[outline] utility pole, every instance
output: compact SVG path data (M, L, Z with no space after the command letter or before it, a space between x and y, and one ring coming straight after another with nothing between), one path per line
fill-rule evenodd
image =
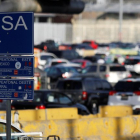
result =
M120 4L119 17L119 41L122 41L122 28L123 14L123 0L120 0Z

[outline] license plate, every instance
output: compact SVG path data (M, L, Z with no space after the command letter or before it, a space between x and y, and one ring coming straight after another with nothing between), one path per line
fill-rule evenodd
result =
M123 96L122 95L121 100L128 100L128 96Z

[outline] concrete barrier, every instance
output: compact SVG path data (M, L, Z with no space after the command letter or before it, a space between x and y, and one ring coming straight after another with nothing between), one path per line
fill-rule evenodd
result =
M77 109L75 108L67 108L53 109L31 110L24 110L12 111L12 119L13 123L17 124L17 121L20 127L21 128L26 132L43 132L43 136L46 137L50 135L58 135L61 139L62 140L140 140L140 116L133 116L131 113L132 110L130 106L104 106L100 108L100 113L96 115L82 116L78 115L77 113ZM18 115L15 120L15 114ZM4 112L0 112L1 116ZM123 112L124 109L124 114Z

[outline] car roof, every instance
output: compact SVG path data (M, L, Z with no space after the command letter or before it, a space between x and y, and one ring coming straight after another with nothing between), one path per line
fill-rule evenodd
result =
M54 59L49 59L49 61L53 61L53 62L57 61L55 62L60 61L67 61L68 63L68 60L67 59L59 58L52 58Z
M125 82L129 81L128 82L130 81L135 82L140 81L140 78L124 78L126 79L122 79L118 81L127 81Z
M73 66L72 67L76 66L80 67L80 64L71 63L67 63L65 64L59 64L55 65L58 66L69 67Z
M41 52L40 55L41 56L45 55L49 56L52 55L50 56L55 56L57 59L57 56L55 54L46 52Z
M94 77L88 76L90 77L85 76L84 78L84 76L82 77L78 76L80 77L76 76L74 77L67 78L63 79L60 79L60 81L67 81L67 80L80 81L86 79L93 79L98 80L102 80L107 81L105 80L100 78Z
M83 59L76 59L74 60L70 61L72 62L91 62L91 61Z
M126 58L127 59L140 59L140 56L128 56L130 57Z

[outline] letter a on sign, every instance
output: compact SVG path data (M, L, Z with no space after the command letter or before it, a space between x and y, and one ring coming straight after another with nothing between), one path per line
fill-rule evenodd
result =
M18 20L14 30L17 30L17 27L20 26L24 26L25 30L29 30L28 29L22 16L20 16ZM20 19L22 22L22 24L20 24Z

